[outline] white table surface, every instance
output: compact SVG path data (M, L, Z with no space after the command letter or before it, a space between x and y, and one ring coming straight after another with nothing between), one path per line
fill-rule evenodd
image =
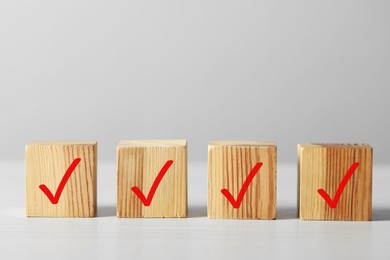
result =
M390 259L390 166L374 165L373 202L373 222L346 222L302 221L297 219L296 206L297 191L296 178L296 164L278 164L277 220L271 221L249 220L211 220L207 218L207 163L190 163L188 171L189 203L189 217L185 219L119 219L115 217L116 193L116 171L114 162L99 162L98 171L98 217L89 219L43 218L25 218L25 183L24 162L0 162L0 259L139 259L143 258L154 259L211 259Z

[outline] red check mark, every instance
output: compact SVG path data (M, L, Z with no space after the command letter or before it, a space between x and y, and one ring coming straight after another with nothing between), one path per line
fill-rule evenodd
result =
M226 197L233 207L234 208L239 208L242 202L244 196L250 184L257 173L262 166L264 164L260 162L258 163L256 163L256 164L250 172L245 181L238 195L237 200L235 200L233 196L231 194L227 189L223 189L221 190L222 194Z
M358 161L352 164L352 165L347 172L343 178L338 188L337 188L335 196L333 200L330 197L327 192L323 189L318 189L317 191L323 198L329 206L331 208L336 208L342 193L349 180L359 165Z
M145 207L146 206L150 206L151 202L156 191L162 179L170 167L173 163L173 160L168 160L162 168L155 179L149 192L147 198L146 198L142 192L138 187L134 186L131 189L139 198Z
M67 170L60 183L54 196L53 195L46 185L42 184L39 187L45 194L51 202L53 204L57 204L59 200L65 186L70 177L74 170L77 166L81 160L80 158L76 158L71 164Z

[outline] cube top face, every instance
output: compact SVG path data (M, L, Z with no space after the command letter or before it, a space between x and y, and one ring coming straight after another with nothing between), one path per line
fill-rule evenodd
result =
M369 148L373 149L372 148L370 145L366 144L360 144L342 143L312 143L310 144L299 144L298 147L303 148Z
M188 144L186 140L123 140L119 142L118 148L133 147L138 147L142 148L151 147L184 147Z
M373 151L372 147L366 144L309 144L305 145L298 145L299 202L298 203L300 219L311 220L336 220L367 221L371 220L372 202L372 155ZM320 193L325 191L329 195L328 202ZM345 178L345 187L342 183Z
M161 140L145 141L136 140L132 141L121 141L117 150L117 172L118 176L117 203L117 217L137 218L144 217L164 217L168 218L181 217L187 217L187 146L185 140ZM164 167L170 160L172 163L166 171L157 187L154 194L151 198L150 205L145 205L133 190L135 186L147 197L157 177Z
M27 146L31 146L35 145L40 146L74 146L93 145L97 145L97 141L90 141L82 140L80 141L40 141L32 142L26 145Z
M26 145L26 215L33 217L94 217L96 214L96 186L97 164L97 142L93 141L81 141L79 142L36 142ZM58 201L53 203L49 197L40 189L42 184L49 190L53 197L58 197ZM68 170L70 174L69 178L64 178ZM62 191L60 185L64 180L64 186ZM74 164L73 171L68 169Z
M208 218L255 219L276 219L276 145L272 143L241 141L218 141L209 143L208 162ZM245 182L250 178L251 173L256 175L253 175L241 201L239 197ZM236 202L241 202L238 204L232 203L222 191L227 189ZM255 170L259 163L262 163L261 167Z
M276 144L272 142L265 142L251 141L247 141L229 140L215 140L217 141L212 141L209 143L209 147L218 146L249 146L268 147L276 147Z

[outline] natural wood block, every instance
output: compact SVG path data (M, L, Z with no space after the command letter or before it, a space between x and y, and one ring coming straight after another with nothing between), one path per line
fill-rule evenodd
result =
M117 151L117 182L118 186L117 193L117 216L120 217L187 217L187 145L185 140L136 140L132 141L121 141L118 146ZM150 204L146 206L133 189L138 189L149 202ZM161 182L156 181L159 177L157 176L161 176ZM152 187L156 187L153 195ZM164 175L163 168L166 167Z
M96 189L97 167L97 142L82 141L80 142L37 142L26 145L26 215L33 217L94 217L96 214ZM48 196L44 191L45 188L49 194Z
M300 219L311 220L340 220L367 221L371 220L372 202L372 147L365 144L303 144L298 146L299 203L299 215Z
M276 145L271 143L240 141L214 141L209 144L208 153L208 218L215 218L254 219L276 219ZM230 201L228 198L230 193ZM247 183L249 186L245 187Z

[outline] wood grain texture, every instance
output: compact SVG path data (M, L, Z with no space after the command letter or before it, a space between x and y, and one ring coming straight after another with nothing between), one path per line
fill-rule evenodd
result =
M276 145L272 143L255 142L247 141L214 141L209 144L208 153L208 218L215 218L252 219L276 219ZM241 206L237 209L233 208L225 196L221 193L221 189L227 188L236 199L245 180L252 169L258 161L264 163L259 171L255 176L248 188L243 198Z
M79 141L81 142L37 142L26 145L26 215L33 217L94 217L96 214L96 209L97 193L96 189L97 179L97 142ZM66 184L57 205L52 203L39 187L43 183L54 195L67 169L76 158L81 158L80 162L77 166Z
M178 217L187 217L187 144L185 140L136 140L132 141L121 141L118 146L117 151L117 217L165 217L169 218ZM161 169L168 160L173 160L173 163L166 173L157 189L150 206L144 206L136 194L130 188L136 186L147 196L152 185L156 177Z
M338 220L367 221L371 220L372 202L372 156L373 150L369 145L363 144L304 144L298 146L298 168L299 200L298 206L300 219L311 220ZM358 162L359 165L345 187L336 208L331 208L316 190L323 188L333 200L336 191L345 175L354 162Z

